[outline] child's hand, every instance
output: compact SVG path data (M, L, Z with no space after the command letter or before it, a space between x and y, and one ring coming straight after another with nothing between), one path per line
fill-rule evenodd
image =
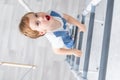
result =
M86 30L86 26L84 24L83 26L79 28L79 32L85 32Z
M82 53L80 50L76 49L72 49L73 55L78 56L76 57L81 57Z

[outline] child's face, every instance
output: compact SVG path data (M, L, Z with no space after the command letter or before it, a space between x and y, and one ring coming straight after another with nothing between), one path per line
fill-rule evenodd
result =
M51 27L54 21L52 16L48 15L48 14L43 12L39 12L39 13L28 14L27 16L28 16L30 22L29 23L30 27L32 30L36 30L40 32L45 31L47 31L51 29L53 27Z

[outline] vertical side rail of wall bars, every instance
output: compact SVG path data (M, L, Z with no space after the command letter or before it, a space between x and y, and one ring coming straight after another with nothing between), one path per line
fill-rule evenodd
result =
M75 30L74 35L74 44L73 48L76 48L77 43L77 39L78 27L74 26L75 27L74 30L75 28L74 32ZM75 69L74 68L75 56L73 54L71 57L70 66L71 64L71 69Z
M114 0L107 0L107 4L106 17L105 22L104 33L102 47L101 59L100 64L99 76L98 80L107 80L105 79L106 77L106 73L107 65L109 50L110 38L111 30L112 18L113 12Z
M80 57L76 57L76 60L74 64L74 69L78 74L79 72L80 61ZM82 46L83 36L83 32L81 32L79 33L79 37L78 41L79 39L78 44L78 50L81 50ZM81 23L84 24L85 22L85 17L86 16L82 15L82 19Z
M95 6L92 6L91 13L90 14L90 18L88 32L87 41L86 48L85 57L84 64L82 77L83 79L87 79L88 68L89 66L90 53L91 49L92 37L94 24L95 10Z

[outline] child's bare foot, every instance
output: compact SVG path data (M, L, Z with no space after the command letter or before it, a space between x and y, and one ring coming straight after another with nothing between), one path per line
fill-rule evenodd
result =
M81 51L77 49L73 49L73 55L75 55L77 57L81 57L82 53Z

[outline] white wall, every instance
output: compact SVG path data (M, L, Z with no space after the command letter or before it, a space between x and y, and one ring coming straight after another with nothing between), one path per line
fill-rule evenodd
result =
M114 6L113 21L112 25L111 40L109 53L108 66L107 72L107 76L106 80L120 80L120 61L119 63L120 59L120 3L119 5L120 1L120 0L113 0L115 1Z

